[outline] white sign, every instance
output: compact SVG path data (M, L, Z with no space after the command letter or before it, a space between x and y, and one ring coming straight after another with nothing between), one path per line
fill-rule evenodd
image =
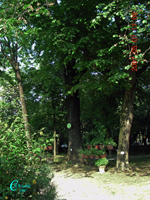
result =
M124 154L124 151L121 151L121 154Z

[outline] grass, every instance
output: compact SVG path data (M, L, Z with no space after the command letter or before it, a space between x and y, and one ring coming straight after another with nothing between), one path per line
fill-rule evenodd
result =
M62 154L64 155L57 155L55 159L53 164L51 164L52 168L57 171L58 170L60 170L60 168L63 170L67 169L74 170L75 167L76 174L78 172L85 172L85 170L90 171L92 171L91 170L96 172L98 169L97 167L93 166L90 168L90 166L82 164L77 165L79 164L74 165L71 161L68 162L66 158L66 154ZM134 158L130 159L130 172L125 172L125 174L130 175L134 174L132 173L136 173L140 176L144 176L146 175L149 176L150 174L150 170L149 172L150 166L150 159L142 157L143 158ZM109 161L109 164L107 166L107 172L115 173L115 169L116 161Z

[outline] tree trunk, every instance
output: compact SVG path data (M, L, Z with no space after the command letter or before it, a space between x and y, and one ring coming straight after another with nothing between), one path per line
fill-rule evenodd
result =
M52 101L52 106L54 114L53 116L53 120L54 132L54 147L53 154L54 152L54 157L56 157L56 147L57 149L56 144L56 122L55 109L54 98ZM54 89L52 95L53 97L54 94Z
M72 126L70 130L68 130L68 160L75 161L79 160L78 153L78 149L82 148L82 140L80 130L80 104L78 96L78 92L77 92L72 95L74 96L69 95L67 98L67 114L68 112L67 121L69 124L70 122Z
M67 115L67 123L71 123L72 126L71 129L68 129L68 153L67 157L69 161L76 162L78 162L79 160L78 151L81 147L82 149L82 138L80 130L80 100L78 96L79 92L77 89L76 92L72 94L69 94L66 99ZM76 75L76 70L74 69L73 68L75 64L75 60L72 60L72 61L68 63L65 69L65 81L68 86L69 86L68 89L72 89L70 88L79 82L73 83L74 79ZM81 162L81 160L79 161Z
M118 148L117 157L116 168L119 172L120 168L122 171L127 170L129 170L129 144L130 132L132 124L133 118L134 108L134 104L135 90L137 81L135 73L137 72L133 71L130 69L128 72L130 77L133 79L129 81L131 88L127 90L127 89L125 90L123 99L122 108L122 112L120 118L120 129L118 143Z
M59 149L60 141L60 135L58 135L56 147L56 155L60 154L59 153Z
M56 157L56 147L57 149L56 144L56 131L54 126L54 157Z
M31 145L30 138L31 140L29 129L28 119L26 105L25 101L23 88L22 85L20 71L19 67L19 63L17 62L15 62L15 71L18 84L18 87L20 99L21 102L22 112L24 123L26 137L26 141L28 150L29 153L31 149Z

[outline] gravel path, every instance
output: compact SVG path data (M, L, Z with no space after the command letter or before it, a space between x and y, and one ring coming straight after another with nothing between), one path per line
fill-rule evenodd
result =
M131 177L127 175L123 176L122 173L118 174L113 174L109 172L107 172L103 174L99 174L98 171L89 173L90 174L80 173L72 172L69 169L65 170L57 171L53 170L54 174L54 178L52 180L56 187L57 193L58 191L58 196L57 200L94 200L92 199L109 200L145 200L150 199L150 183L149 179L150 173L147 174L140 177L140 176L135 173L134 172L132 177ZM146 158L150 160L150 155L140 155L136 156L130 156L130 158L148 157Z
M108 172L104 174L100 174L97 172L93 173L89 177L85 177L85 174L72 174L65 170L65 171L58 172L54 172L55 177L51 180L57 187L58 196L57 200L91 200L95 199L106 200L138 200L145 200L149 199L150 195L150 181L146 182L142 182L144 183L142 186L137 184L133 186L133 183L128 183L128 180L124 180L120 183L115 184L115 174L113 175L109 175L113 178L108 178ZM136 183L136 177L133 177L132 181L134 178Z
M91 200L96 198L96 199L101 197L101 199L111 199L110 196L106 195L105 196L106 192L102 187L96 185L96 182L94 185L94 181L93 179L91 183L89 179L90 178L80 178L80 179L64 176L64 177L58 173L54 176L53 182L56 186L57 184L57 189L59 197L58 200Z

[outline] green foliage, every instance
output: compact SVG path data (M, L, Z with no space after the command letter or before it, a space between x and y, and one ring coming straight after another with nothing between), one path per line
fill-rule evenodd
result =
M103 149L102 149L98 151L99 155L105 155L106 151Z
M98 138L94 138L91 143L94 145L94 146L99 144L99 142L100 138L96 137Z
M0 178L0 197L4 198L7 197L13 199L35 199L46 198L46 200L49 196L53 197L50 199L55 199L56 191L54 185L49 187L49 182L53 177L51 169L47 166L41 166L39 165L38 169L33 166L34 156L30 155L31 159L30 161L29 158L28 151L26 145L26 139L23 128L22 118L17 117L19 118L8 127L8 121L1 121L0 126L0 131L1 129L0 136ZM26 192L20 193L19 188L15 191L10 191L10 185L13 180L18 180L18 184L24 185L31 184L31 186ZM32 145L32 152L39 152L39 148L35 149ZM44 189L44 195L40 194L40 189ZM37 184L33 185L33 180L35 180Z
M116 147L117 145L111 137L110 138L106 138L105 143L105 145L112 145Z
M89 151L91 156L92 155L97 155L95 156L99 155L97 149L96 148L91 148Z
M85 153L86 152L82 149L79 149L78 152L80 155Z
M90 154L90 150L86 149L86 151L85 149L83 154L89 156Z
M132 10L136 10L138 15L137 25L138 43L138 49L142 52L137 54L138 67L138 71L135 75L141 88L147 86L149 82L149 74L148 70L144 71L149 64L149 50L148 36L150 31L148 14L149 10L149 2L144 1L139 5L137 1L120 1L100 3L96 0L90 1L81 1L77 0L75 5L74 1L62 0L60 5L44 5L45 1L42 1L43 6L37 5L37 0L30 2L14 1L2 1L1 5L0 22L1 50L4 49L5 57L1 51L0 58L0 63L4 70L13 64L7 61L12 57L19 58L19 62L24 64L21 68L21 72L26 99L29 121L32 126L34 132L36 132L32 141L32 146L35 153L40 153L40 146L49 144L49 139L53 137L54 117L57 129L62 131L62 135L66 134L66 105L64 100L68 94L72 94L78 90L81 104L81 114L82 124L86 130L83 135L84 141L90 144L93 138L93 145L101 143L106 137L108 131L114 134L118 137L119 118L122 107L123 95L129 84L133 80L129 75L131 68L131 64L125 62L129 55L130 50L124 50L131 44L131 26L132 22L131 15ZM2 125L1 132L5 140L5 132L10 141L9 148L15 146L13 150L17 154L22 152L24 147L21 142L26 142L23 137L24 131L22 120L17 124L12 125L14 122L16 113L21 117L20 102L16 91L14 88L14 95L12 88L7 87L9 94L0 105ZM137 128L133 128L133 132L141 131L149 132L149 121L146 119L149 118L149 109L148 98L147 94L141 97L137 96L135 104L138 107L141 102L147 100L144 104L148 106L143 112L139 109L136 110L136 120L144 113L144 120L134 124ZM0 85L4 85L5 80L8 80L11 84L15 86L14 75L5 72L1 70L0 73L1 78ZM67 68L69 62L75 61L75 65L70 69ZM44 136L40 136L37 132L44 127ZM118 22L122 23L120 29L122 36L118 34ZM32 60L39 70L31 68ZM69 75L70 71L75 75L71 81ZM144 72L141 79L139 77L142 70ZM19 51L13 52L18 45ZM9 138L13 132L15 138ZM4 144L3 149L5 150L7 146ZM126 34L126 30L130 32L130 34ZM142 95L141 90L137 92ZM92 121L90 125L87 120ZM115 17L115 21L111 20ZM19 151L20 144L22 145ZM71 82L69 86L68 81ZM2 97L5 96L3 92ZM110 142L106 140L106 143ZM144 124L144 129L142 123Z
M104 139L100 137L99 138L98 136L94 138L91 143L95 146L95 145L102 144L104 141Z
M99 167L100 166L104 166L108 164L109 162L107 158L101 158L103 159L98 159L95 163L95 165Z

